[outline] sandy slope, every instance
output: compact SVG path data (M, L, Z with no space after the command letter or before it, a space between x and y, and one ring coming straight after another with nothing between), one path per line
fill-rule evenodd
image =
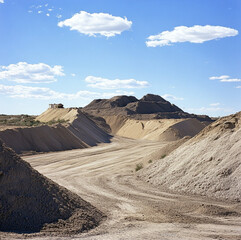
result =
M1 129L0 133L0 137L7 145L13 149L18 153L61 151L79 148L84 148L97 145L99 143L110 142L111 135L109 135L95 124L93 121L83 114L80 110L76 109L49 109L36 118L38 121L46 122L62 120L67 121L63 124L55 124L55 126L47 126L47 125L36 127L23 127L7 128Z
M116 135L136 139L145 139L157 141L174 141L182 138L186 136L192 137L201 131L205 126L205 125L196 119L171 119L149 120L141 120L127 119L122 125L116 132Z
M79 148L85 148L89 146L82 141L81 141L63 126L59 124L58 126L52 127L47 126L33 127L18 128L10 129L6 129L0 132L0 137L4 142L8 146L15 150L17 153L32 152L43 152L67 150Z
M167 157L158 161L158 162L140 172L140 177L155 185L167 187L172 190L195 194L199 194L215 198L241 201L241 112L227 117L221 118L206 128L195 137L188 141Z
M240 205L233 203L220 202L203 199L199 197L191 197L165 192L135 178L133 172L136 164L142 161L143 157L150 155L158 149L166 146L166 143L155 142L151 141L124 139L114 139L111 144L103 144L99 146L91 148L24 157L35 168L45 175L79 195L97 207L108 216L107 220L94 230L82 235L66 237L62 239L81 239L101 240L116 239L154 239L181 240L226 239L240 239L241 233L241 219L240 214L241 210ZM6 238L14 239L14 235L5 235ZM61 239L56 237L47 239ZM46 239L45 237L37 239Z
M42 230L42 231L50 233L58 232L69 233L76 233L96 227L103 217L103 214L95 208L75 194L74 194L45 177L32 168L29 164L16 155L12 149L8 148L0 141L0 227L0 231L23 232L33 232Z
M38 120L42 122L47 122L51 121L64 120L68 122L65 125L66 127L71 133L89 146L94 146L98 144L98 143L109 142L110 136L104 131L100 128L89 118L84 114L82 113L80 109L70 108L63 109L59 108L61 109L48 109L43 113L36 118L36 120Z

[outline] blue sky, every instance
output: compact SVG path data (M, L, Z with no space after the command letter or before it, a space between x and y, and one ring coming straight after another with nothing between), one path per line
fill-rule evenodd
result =
M49 103L62 103L67 107L75 107L84 106L96 98L108 98L115 95L134 95L139 98L148 93L159 94L188 112L213 116L221 116L230 114L241 110L241 13L241 1L237 0L181 0L63 0L0 0L0 102L0 113L7 114L39 114L47 108Z

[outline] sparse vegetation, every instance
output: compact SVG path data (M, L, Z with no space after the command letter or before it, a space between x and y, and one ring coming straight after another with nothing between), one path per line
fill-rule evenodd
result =
M166 154L165 154L161 156L161 159L164 159L166 156Z
M139 164L136 164L135 172L136 170L136 172L143 168L143 164L142 163L137 163Z
M152 163L152 160L149 160L148 163Z
M37 120L35 120L35 116L25 115L26 114L18 115L6 115L2 114L1 116L0 114L0 125L3 126L34 126L49 125L53 125L59 123L63 123L68 122L65 120L60 120L52 121L45 123L43 123Z

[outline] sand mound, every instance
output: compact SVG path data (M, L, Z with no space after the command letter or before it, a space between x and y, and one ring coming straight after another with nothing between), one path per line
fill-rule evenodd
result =
M0 137L4 142L8 146L15 150L17 153L34 152L39 152L60 151L80 148L84 148L97 145L99 143L105 143L110 142L111 136L95 124L91 119L86 116L78 109L67 109L60 108L56 109L49 109L39 116L36 119L44 123L52 122L65 121L61 124L55 124L55 126L49 126L47 125L35 127L25 127L21 128L19 127L3 129L0 132ZM101 125L107 128L107 125L104 120L99 118L95 120Z
M199 121L195 119L172 119L150 120L140 120L126 119L121 128L116 131L116 135L136 139L145 139L157 141L173 141L178 140L186 136L192 137L201 131L204 127L206 126Z
M0 231L25 232L34 232L42 230L54 232L56 231L61 232L75 233L90 229L98 225L102 218L102 213L75 194L60 186L43 176L35 170L26 162L19 157L9 148L7 148L0 140L0 227ZM71 217L71 221L67 220Z
M111 136L109 135L95 124L95 122L93 121L84 114L82 113L80 109L76 109L71 108L67 109L49 109L36 118L38 120L42 122L46 122L59 120L63 120L68 121L65 123L65 127L76 137L89 146L94 146L98 144L99 143L106 143L110 142L110 138Z
M102 116L116 116L120 115L129 117L140 120L161 119L167 119L172 118L176 119L187 118L196 118L201 121L212 121L208 116L200 116L192 114L187 113L173 104L172 104L161 97L157 95L147 94L139 100L132 96L118 96L108 99L100 99L94 100L89 104L83 108L83 111L88 113L92 115Z
M241 115L241 111L239 113L226 117L220 119L210 125L204 129L196 136L185 143L168 156L151 165L147 168L142 170L138 173L141 178L155 185L169 188L171 190L202 195L215 198L241 201Z
M0 132L0 137L8 147L10 147L18 153L31 152L40 152L59 151L75 149L80 148L85 148L89 146L86 144L71 133L70 131L60 124L54 127L44 126L25 128L21 128L7 129Z

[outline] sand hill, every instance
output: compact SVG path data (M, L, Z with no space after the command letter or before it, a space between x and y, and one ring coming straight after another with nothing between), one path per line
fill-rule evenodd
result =
M128 116L132 118L140 120L161 119L166 119L173 118L171 119L190 118L195 118L201 121L210 121L211 119L207 116L200 116L192 114L187 113L173 104L172 104L161 97L157 95L149 94L144 96L139 100L132 96L118 96L108 99L98 99L94 100L89 104L83 108L83 111L87 112L93 115L101 116L105 117L106 116L118 116L116 115Z
M146 181L158 186L168 188L172 190L194 194L204 195L213 198L241 201L241 116L241 111L239 113L219 119L204 129L196 136L185 143L168 156L151 165L145 169L142 170L137 174Z
M0 131L0 137L8 147L10 147L18 153L31 152L41 152L58 151L74 149L81 148L85 148L89 146L75 136L65 127L60 124L56 126L52 127L48 126L31 127L8 129Z
M116 135L136 139L145 139L157 141L173 141L178 140L186 136L193 137L203 129L205 125L196 119L171 119L149 120L141 120L127 119L124 123L121 128L116 131Z
M65 127L75 136L83 142L89 146L94 146L98 144L98 143L102 143L104 142L106 143L110 141L110 136L104 131L96 125L94 121L93 121L84 114L80 109L74 108L68 108L64 109L49 109L47 110L35 119L41 122L45 122L61 120L65 120L66 122Z
M35 119L43 123L54 122L62 122L53 126L47 125L35 127L25 127L5 128L0 131L0 137L6 145L14 149L17 153L34 152L39 152L60 151L80 148L84 148L97 145L99 143L106 143L110 141L110 136L103 130L94 123L91 119L86 116L78 109L69 109L59 108L57 109L49 109ZM98 121L101 125L101 122L98 118Z
M137 139L145 139L159 141L172 141L180 139L187 135L192 137L198 133L207 125L213 121L207 116L199 116L186 113L181 109L157 95L147 94L139 100L132 96L117 96L110 99L100 99L94 100L83 109L84 112L92 115L102 117L110 127L111 133L119 136Z
M16 155L12 149L6 147L0 140L0 227L0 231L24 232L49 231L52 233L56 232L78 233L90 229L98 225L103 216L101 212L79 197L78 195L74 194L45 177L32 168L29 164Z

